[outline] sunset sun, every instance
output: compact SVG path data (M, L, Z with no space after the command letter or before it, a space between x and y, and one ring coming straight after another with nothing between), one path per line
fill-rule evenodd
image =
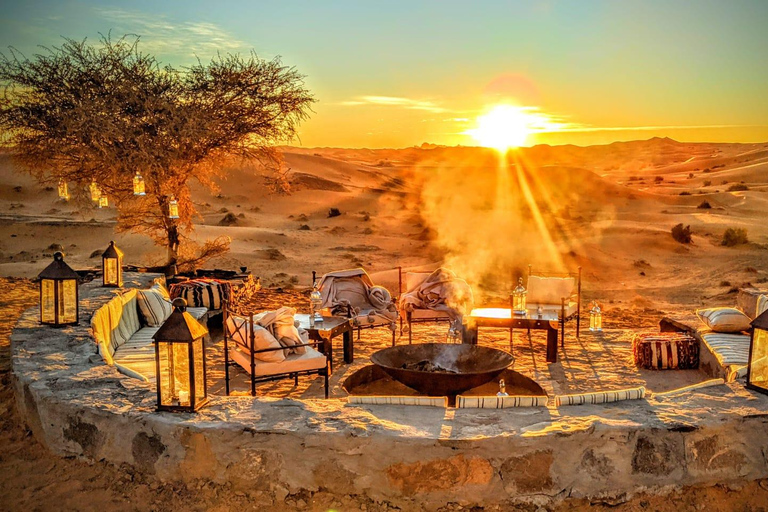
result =
M466 131L483 146L505 151L510 148L524 145L533 130L534 117L523 109L519 107L507 105L497 105L485 114L478 117L476 123L476 128Z

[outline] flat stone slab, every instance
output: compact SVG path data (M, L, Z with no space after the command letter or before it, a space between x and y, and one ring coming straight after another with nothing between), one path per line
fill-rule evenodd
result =
M768 477L768 396L746 390L741 382L712 387L680 395L602 405L495 410L425 408L401 406L351 406L344 399L308 400L212 396L210 405L196 414L157 413L155 391L105 365L97 354L89 324L91 314L117 293L94 282L81 285L81 322L76 326L57 329L39 325L37 307L23 313L12 335L12 370L20 412L37 437L56 453L129 464L164 479L230 481L235 488L264 490L276 494L323 488L338 494L363 494L407 508L456 502L467 504L503 503L510 501L550 502L567 496L614 497L673 486L723 483ZM125 274L126 286L148 286L153 274Z

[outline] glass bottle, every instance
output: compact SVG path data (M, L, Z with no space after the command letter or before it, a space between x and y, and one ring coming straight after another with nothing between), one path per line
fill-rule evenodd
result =
M602 332L602 317L601 310L596 301L593 301L593 306L590 312L590 331L595 332Z
M317 280L313 284L313 289L310 295L310 326L314 326L315 322L320 323L324 320L320 312L322 305L322 298L321 294L319 290Z

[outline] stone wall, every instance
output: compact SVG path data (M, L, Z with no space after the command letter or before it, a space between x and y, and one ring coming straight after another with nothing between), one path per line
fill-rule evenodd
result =
M38 325L36 308L23 313L12 336L12 362L18 408L35 435L57 454L128 464L166 480L231 482L236 490L261 489L279 498L303 490L324 490L345 495L364 495L409 509L424 507L428 509L450 502L466 504L523 501L545 504L568 496L619 499L642 490L662 491L679 486L735 482L768 477L768 397L750 392L737 383L706 389L683 396L594 406L505 410L444 410L435 408L350 406L343 400L254 399L249 397L212 397L210 406L195 414L155 413L155 392L102 363L87 326L91 313L115 293L93 283L82 286L81 325L59 330ZM135 285L147 283L148 275L129 275L125 281Z

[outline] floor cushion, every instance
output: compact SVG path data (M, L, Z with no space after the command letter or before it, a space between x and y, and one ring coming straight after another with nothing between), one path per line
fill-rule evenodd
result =
M713 331L723 333L738 333L750 329L750 318L739 309L730 307L719 307L717 308L700 309L696 311L696 315Z
M699 343L697 339L686 333L642 333L634 335L633 344L634 363L641 368L657 370L674 369L694 369L699 367Z

